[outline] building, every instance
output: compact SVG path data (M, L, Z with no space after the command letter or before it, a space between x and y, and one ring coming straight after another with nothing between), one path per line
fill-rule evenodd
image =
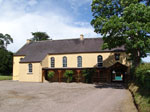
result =
M50 71L54 71L55 73L53 80L54 81L62 82L64 79L63 75L66 69L67 70L73 70L74 72L74 81L81 81L82 77L82 70L89 69L95 69L95 71L92 77L92 81L95 82L100 82L123 81L127 81L128 79L129 68L131 64L127 60L128 55L125 52L125 51L124 47L119 47L114 49L108 50L110 49L102 50L101 47L104 41L100 38L86 38L82 35L77 39L54 40L41 41L37 42L32 42L28 39L27 42L15 55L14 53L13 62L13 80L29 82L42 82L46 80L47 78L47 73Z

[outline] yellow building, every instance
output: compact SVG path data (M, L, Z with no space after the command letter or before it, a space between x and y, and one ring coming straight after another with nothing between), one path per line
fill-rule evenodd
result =
M102 50L101 47L104 41L100 38L85 38L81 34L80 38L76 39L54 40L49 40L36 42L32 42L29 40L27 40L27 43L14 55L13 60L13 80L29 82L42 82L48 79L47 75L49 71L54 71L55 73L53 80L54 81L65 81L63 75L66 70L74 70L73 81L83 81L82 71L85 70L90 70L94 69L95 70L92 75L92 82L99 82L104 81L102 82L121 81L127 81L130 64L127 60L128 55L125 52L124 47L117 48L109 50L110 49Z

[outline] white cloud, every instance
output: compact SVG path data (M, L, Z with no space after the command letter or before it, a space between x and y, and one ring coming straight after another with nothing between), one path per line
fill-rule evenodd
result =
M37 0L29 0L28 4L31 6L36 5L38 3Z
M28 39L32 37L31 32L42 31L47 32L53 40L54 39L75 38L79 38L80 34L84 34L86 38L87 37L90 37L97 36L96 32L95 34L92 27L85 22L80 22L80 21L75 23L73 20L73 18L66 14L60 14L53 11L43 12L42 14L37 11L33 12L28 12L28 13L24 11L24 4L21 9L21 7L20 6L20 10L12 10L12 6L10 4L6 4L9 6L6 9L6 5L5 8L4 8L6 12L3 17L4 18L0 18L0 32L5 34L6 33L10 34L13 38L14 39L14 43L8 46L8 49L14 52L15 52L19 49L26 43L26 39ZM30 5L34 5L36 4L36 0L29 0L33 2L33 1L35 2L30 4ZM78 26L75 25L80 25L80 27Z
M89 4L89 7L92 2L92 0L65 0L67 1L71 4L71 8L75 11L77 11L79 7L83 6L85 4Z
M0 0L0 5L3 1L4 0Z
M146 56L148 57L142 58L142 60L143 62L150 63L150 56Z

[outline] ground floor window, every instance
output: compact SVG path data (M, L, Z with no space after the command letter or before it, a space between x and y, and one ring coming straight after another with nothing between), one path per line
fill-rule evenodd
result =
M32 63L28 64L28 72L31 73L32 73L33 69L32 71L32 64L30 64Z

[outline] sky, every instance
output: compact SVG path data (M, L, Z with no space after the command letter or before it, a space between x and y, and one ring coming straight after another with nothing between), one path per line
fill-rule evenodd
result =
M80 34L84 34L85 38L93 37L97 37L101 36L95 33L93 28L90 24L91 20L92 20L91 5L92 0L0 0L0 15L1 13L0 22L0 33L6 34L10 34L14 41L14 43L8 46L8 50L15 52L23 46L26 42L26 40L32 38L31 32L36 32L38 31L45 32L53 39L62 39L75 38L79 38Z
M150 63L150 52L149 54L148 52L147 57L143 58L142 59L143 63L144 62Z
M75 38L79 38L80 34L84 34L85 38L94 37L100 37L100 35L95 33L93 28L90 24L91 21L93 17L92 18L91 6L92 0L0 0L0 33L6 34L10 34L14 41L13 44L8 45L8 50L9 50L15 53L17 51L26 43L26 40L32 38L32 36L31 32L36 32L38 31L45 32L53 39L62 39ZM150 62L150 56L141 60L145 62Z

